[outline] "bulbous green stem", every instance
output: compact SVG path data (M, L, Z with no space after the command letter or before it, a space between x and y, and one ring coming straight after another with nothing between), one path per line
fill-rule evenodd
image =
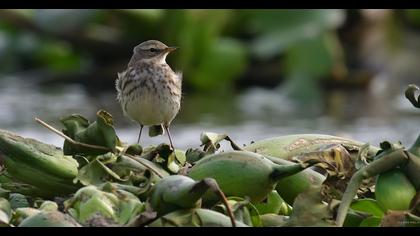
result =
M199 196L202 196L207 190L209 188L218 196L225 206L233 227L236 227L236 224L232 209L228 203L226 196L223 193L215 180L211 178L206 178L196 183L198 184L196 184L191 190L191 192L196 192L202 195Z
M164 194L163 198L167 203L175 204L180 207L185 208L192 208L196 206L196 204L206 192L210 188L204 180L197 182L192 181L190 182L173 182L177 184L177 188L175 191L171 191L171 187L167 186L167 190ZM169 213L165 211L164 214Z
M405 165L403 170L404 172L407 176L418 192L420 189L420 155L416 155L409 151L407 154L409 156L409 160L407 164L408 165Z
M408 160L408 155L403 149L399 149L387 154L380 158L374 161L367 166L361 169L354 174L350 180L342 199L341 203L338 209L336 221L336 226L342 226L345 220L352 201L363 179L375 176L381 173L385 172L394 168L397 166L402 164Z

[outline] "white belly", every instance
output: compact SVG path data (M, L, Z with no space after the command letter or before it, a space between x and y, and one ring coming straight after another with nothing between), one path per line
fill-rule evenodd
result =
M175 117L179 110L180 106L180 101L177 99L171 99L169 95L165 93L164 89L159 95L150 93L146 91L142 91L136 94L135 99L127 101L126 110L126 114L132 119L138 122L143 125L148 125L169 124Z

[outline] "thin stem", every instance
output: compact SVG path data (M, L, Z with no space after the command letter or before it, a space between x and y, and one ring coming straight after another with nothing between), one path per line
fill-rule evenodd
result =
M352 202L354 197L357 193L357 191L361 183L366 176L364 175L366 175L364 171L357 171L352 177L348 184L344 194L343 195L337 214L336 222L337 226L342 226L344 222L351 203Z
M231 147L235 150L243 151L243 149L238 145L237 145L228 135L225 139L229 141L231 143Z
M223 193L215 180L211 178L206 178L202 180L206 182L206 183L219 197L225 206L227 210L227 212L231 221L232 227L236 227L236 222L234 217L233 212L224 193Z
M340 205L338 209L336 221L337 226L342 226L346 218L347 213L361 183L363 179L375 176L379 174L387 171L392 169L408 160L408 157L402 148L387 154L382 157L370 163L368 166L364 167L355 173L351 179L342 198Z
M101 146L94 145L82 143L78 142L67 136L63 133L53 127L49 125L45 122L39 119L40 118L35 118L35 122L36 121L51 131L62 137L69 142L74 145L81 146L85 147L90 148L108 151L113 152L113 150L109 148Z

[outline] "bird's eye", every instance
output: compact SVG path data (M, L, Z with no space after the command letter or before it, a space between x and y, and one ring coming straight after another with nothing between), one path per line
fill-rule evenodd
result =
M148 49L151 51L149 52L157 52L157 49L153 48Z

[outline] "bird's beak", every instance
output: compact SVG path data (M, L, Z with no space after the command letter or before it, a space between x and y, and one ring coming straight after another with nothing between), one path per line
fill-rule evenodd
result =
M177 47L167 47L165 51L167 52L171 52L176 50L180 48Z

